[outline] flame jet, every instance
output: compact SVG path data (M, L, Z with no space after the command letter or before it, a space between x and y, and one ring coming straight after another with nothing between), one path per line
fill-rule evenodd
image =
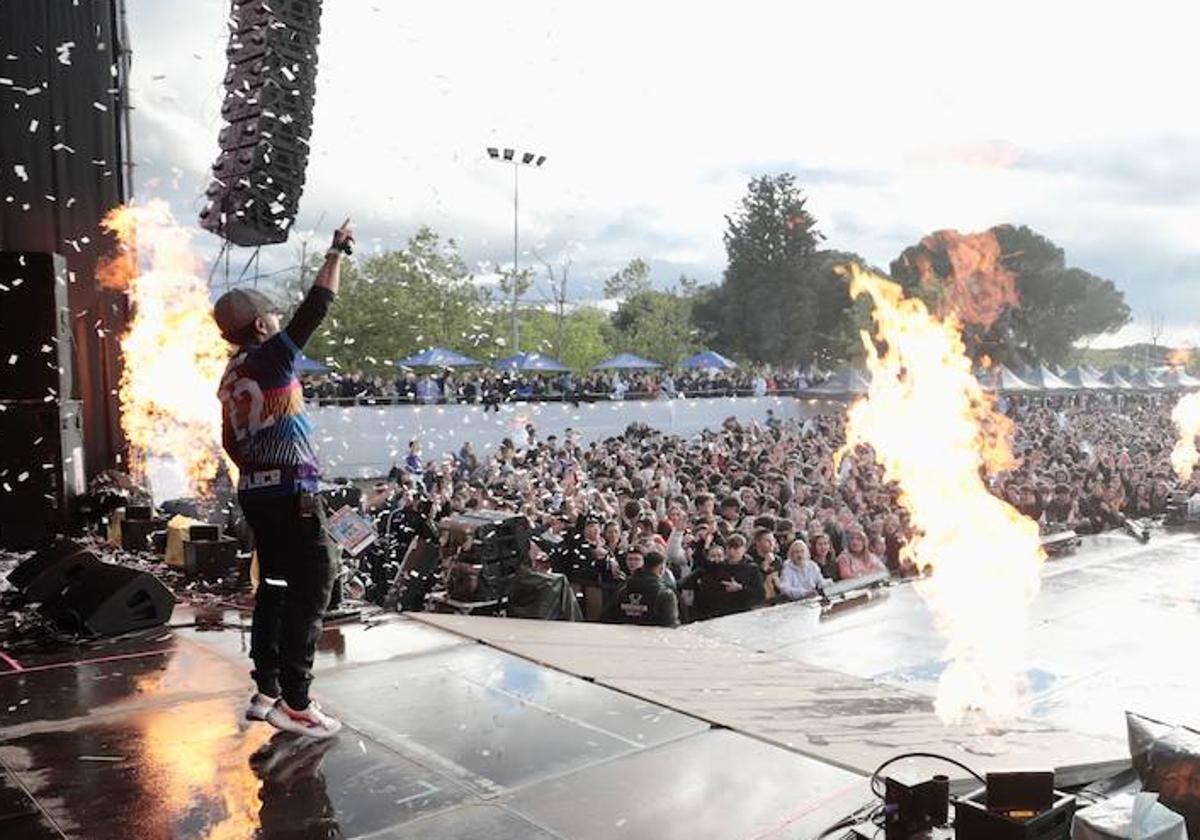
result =
M220 411L215 396L230 350L212 319L208 285L200 273L200 262L191 248L191 232L177 225L164 201L159 200L116 208L104 219L104 227L115 234L120 244L117 254L98 269L101 282L108 287L124 291L129 295L133 316L121 341L123 368L119 389L122 428L130 445L130 473L144 481L148 458L172 460L183 468L191 494L204 495L222 463Z
M1011 421L994 409L992 398L982 390L963 346L961 322L954 312L936 316L918 299L906 297L900 285L853 265L844 266L852 297L870 296L876 335L862 334L871 381L868 394L849 409L845 452L861 443L870 444L888 480L898 483L901 504L909 511L916 534L906 549L907 558L933 573L916 584L946 642L946 666L938 685L934 711L947 724L962 722L974 711L991 721L1009 721L1025 710L1026 635L1030 606L1039 588L1039 570L1043 557L1037 524L988 491L983 477L1012 467Z

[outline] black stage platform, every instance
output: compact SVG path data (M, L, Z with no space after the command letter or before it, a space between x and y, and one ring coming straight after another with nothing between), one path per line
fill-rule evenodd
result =
M870 799L862 769L879 756L943 737L987 770L1004 754L936 729L930 722L928 692L940 666L922 606L903 585L864 605L826 614L802 605L771 609L675 631L440 616L393 617L326 628L318 656L316 692L348 728L332 742L307 742L240 719L248 690L246 620L233 610L176 610L172 628L98 644L32 654L1 647L0 734L0 837L6 838L427 838L634 838L748 840L808 838ZM1199 681L1185 651L1200 630L1200 543L1188 535L1158 536L1148 547L1115 536L1093 541L1078 555L1049 565L1035 623L1033 724L979 736L1029 747L1030 737L1058 766L1121 759L1125 751L1113 715L1126 706L1194 722Z

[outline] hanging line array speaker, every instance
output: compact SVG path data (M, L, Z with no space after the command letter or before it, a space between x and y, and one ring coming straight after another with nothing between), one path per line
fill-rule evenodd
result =
M222 118L225 123L219 134L220 152L212 169L213 177L199 221L204 228L239 246L254 246L285 242L295 218L304 183L312 124L321 0L233 0Z

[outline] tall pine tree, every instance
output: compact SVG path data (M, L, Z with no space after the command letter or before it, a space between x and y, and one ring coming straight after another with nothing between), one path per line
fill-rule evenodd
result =
M729 261L717 297L720 309L715 344L722 350L756 361L783 364L804 363L812 357L817 314L817 291L806 268L823 236L816 229L816 222L805 208L806 201L791 174L753 178L735 214L728 217L724 239Z

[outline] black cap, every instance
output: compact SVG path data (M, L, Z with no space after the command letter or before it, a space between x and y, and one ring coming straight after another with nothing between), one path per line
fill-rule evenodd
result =
M268 296L254 289L233 289L221 296L214 305L213 316L223 337L231 342L241 332L259 317L280 312L280 307Z

